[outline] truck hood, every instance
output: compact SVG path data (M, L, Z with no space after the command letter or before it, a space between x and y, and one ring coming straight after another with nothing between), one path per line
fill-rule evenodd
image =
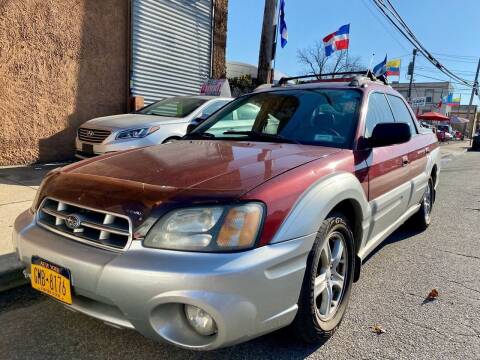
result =
M122 129L140 127L145 127L164 124L165 125L186 122L186 118L165 117L153 115L131 114L118 114L120 115L115 115L96 118L88 121L81 126L83 127L87 127L111 129Z
M235 199L266 181L284 172L317 159L326 157L341 150L333 148L302 145L256 142L212 141L181 141L111 154L73 164L66 167L50 176L42 190L41 197L48 196L94 208L115 212L130 213L132 208L143 214L166 202L178 202L192 204L204 202L225 201Z

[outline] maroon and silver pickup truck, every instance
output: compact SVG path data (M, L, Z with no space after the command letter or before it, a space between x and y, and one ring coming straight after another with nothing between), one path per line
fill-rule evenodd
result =
M423 132L406 102L396 91L371 75L365 76L359 74L347 79L291 85L285 83L240 97L218 111L178 142L108 154L63 167L48 174L41 185L31 209L20 215L15 222L15 238L20 259L25 265L33 287L64 303L69 309L89 315L115 327L135 329L146 336L190 349L207 350L235 344L286 326L307 343L320 341L337 329L345 313L353 282L359 279L363 259L397 228L411 218L410 225L424 230L429 224L439 175L439 147L432 131Z

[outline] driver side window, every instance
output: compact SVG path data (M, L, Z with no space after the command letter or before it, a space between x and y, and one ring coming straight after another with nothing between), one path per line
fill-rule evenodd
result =
M365 133L364 137L368 138L370 137L375 126L380 123L390 123L394 122L394 120L392 112L385 96L383 93L376 93L370 93L368 104L368 109L366 117Z

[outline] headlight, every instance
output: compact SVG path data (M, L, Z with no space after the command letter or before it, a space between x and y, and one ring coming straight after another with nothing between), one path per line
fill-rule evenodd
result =
M185 208L172 211L163 216L149 231L144 241L144 246L163 249L185 250L215 252L237 250L250 248L254 246L261 225L264 212L264 207L259 203L248 203L240 205L222 207L218 206Z
M132 129L121 131L116 137L116 139L123 139L138 138L142 138L156 131L161 127L157 126L153 126L155 127L140 128L136 129Z

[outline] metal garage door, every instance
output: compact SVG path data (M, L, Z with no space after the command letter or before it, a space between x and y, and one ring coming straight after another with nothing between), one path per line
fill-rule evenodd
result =
M187 95L198 94L202 82L209 78L211 70L212 14L212 0L132 0L132 55L131 78L130 86L132 95L144 96L146 104L162 98L178 95Z

